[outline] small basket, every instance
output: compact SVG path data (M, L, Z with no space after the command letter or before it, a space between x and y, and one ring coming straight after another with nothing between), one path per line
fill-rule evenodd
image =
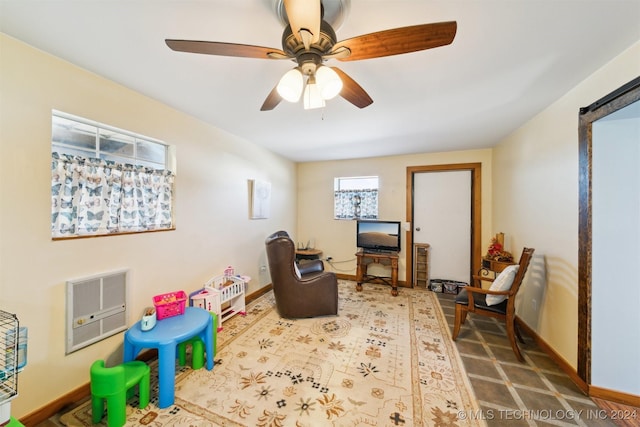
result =
M461 288L462 288L468 284L464 282L454 281L445 281L443 284L443 292L447 294L458 294Z
M186 293L183 291L175 291L177 292L172 292L155 296L153 298L154 305L156 309L157 320L160 320L178 315L182 315L184 313L187 297Z
M442 293L444 285L442 280L438 279L432 279L430 282L430 290L434 292Z
M458 292L458 286L456 283L448 282L444 282L443 285L443 293L448 294L457 294Z

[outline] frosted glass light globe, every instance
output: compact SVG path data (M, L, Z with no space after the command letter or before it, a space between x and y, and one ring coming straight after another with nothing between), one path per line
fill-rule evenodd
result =
M280 96L287 101L296 103L299 100L303 90L304 83L302 74L298 68L294 68L283 75L277 86L277 91Z
M319 66L316 71L315 75L317 84L319 86L322 97L326 100L331 99L338 95L342 89L343 83L336 72L328 66Z

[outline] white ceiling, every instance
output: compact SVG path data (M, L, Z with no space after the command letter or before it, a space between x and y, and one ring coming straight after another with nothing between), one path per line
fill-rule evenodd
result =
M218 41L281 48L282 25L275 11L277 0L39 0L0 0L0 31L50 53L296 161L309 161L469 149L490 147L640 39L640 0L352 0L342 26L336 29L338 41L376 31L418 24L455 20L459 29L452 45L421 52L353 62L330 61L355 79L375 101L363 110L338 97L319 110L303 110L302 105L283 102L272 111L260 112L261 104L282 75L293 66L292 62L189 54L171 51L164 43L165 38Z

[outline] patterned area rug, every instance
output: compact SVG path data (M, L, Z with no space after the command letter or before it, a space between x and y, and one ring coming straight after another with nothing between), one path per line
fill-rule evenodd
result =
M433 292L401 288L398 297L390 297L390 287L366 283L362 292L355 292L355 282L340 281L339 316L289 320L278 317L271 291L251 304L245 317L237 316L224 322L222 331L218 333L218 348L213 371L182 369L177 373L175 406L158 410L155 399L145 410L135 409L136 400L130 400L127 425L184 426L256 426L264 427L297 426L478 426L486 425L468 414L477 413L478 407L459 355L450 338L447 324ZM68 426L91 425L91 411L88 402L60 418Z

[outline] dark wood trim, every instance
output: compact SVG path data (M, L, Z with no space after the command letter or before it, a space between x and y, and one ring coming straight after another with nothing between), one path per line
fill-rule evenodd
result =
M579 231L578 238L579 247L578 262L578 330L577 373L585 384L590 384L591 348L591 254L591 175L592 153L591 139L592 127L588 116L581 116L579 122L579 147L578 151L579 159L579 186L578 227Z
M640 396L623 393L616 391L594 386L589 386L589 395L592 397L622 404L640 408ZM640 417L640 413L638 416Z
M482 163L462 163L458 164L448 164L438 165L416 166L407 167L406 172L406 220L411 226L411 230L406 231L406 270L405 275L407 284L413 288L413 235L412 231L413 227L413 209L414 177L415 173L435 172L458 171L471 171L472 178L471 187L472 198L471 203L471 259L469 283L472 283L472 275L481 269L481 255L482 251L481 242L481 232L482 194L481 189L482 167Z
M24 426L34 426L44 422L56 414L72 408L79 402L90 396L90 383L86 383L40 408L26 415L19 420ZM151 349L141 353L136 359L147 362L157 358L157 350Z
M577 371L543 339L538 335L536 331L531 328L520 318L516 315L516 321L520 329L533 339L536 343L569 377L583 393L587 394L588 390L588 385L577 375Z
M636 407L640 407L640 396L630 394L593 386L587 383L580 377L579 372L575 369L530 327L516 315L516 320L520 329L533 339L540 348L555 362L569 377L582 392L591 397L596 398L603 399L608 401Z
M61 241L83 239L97 238L104 237L117 236L137 234L152 233L172 231L176 231L176 227L171 227L171 228L151 230L140 231L124 232L108 233L85 235L80 235L65 237L52 237L51 240L54 241Z
M75 403L83 400L90 395L90 384L87 383L53 401L41 408L23 417L19 420L24 426L34 426L44 422L56 414L64 411L68 408L70 409Z
M581 108L579 114L578 144L579 163L578 240L579 244L578 265L578 337L577 374L584 383L590 386L591 382L591 347L592 271L592 123L639 100L640 100L640 76L587 107Z
M584 394L594 398L603 399L608 401L636 407L640 407L640 397L633 394L625 393L600 387L596 387L586 383L580 376L578 372L544 340L520 318L516 316L516 322L518 322L518 327L526 334L532 338L536 343L569 377L573 382Z
M269 284L255 291L250 294L245 296L245 303L247 304L257 299L270 291L273 287L271 283L269 283Z

